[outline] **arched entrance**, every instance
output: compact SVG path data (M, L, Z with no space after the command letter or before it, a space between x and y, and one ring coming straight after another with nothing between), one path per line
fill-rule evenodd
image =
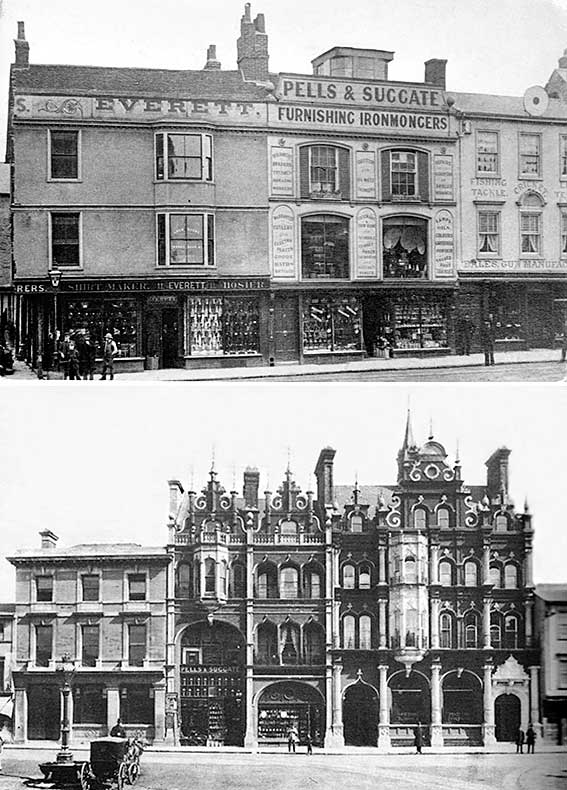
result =
M517 695L505 693L498 696L495 701L495 735L497 741L511 742L515 741L517 731L520 726L521 718L521 702Z
M322 745L324 737L324 717L325 705L321 694L314 688L302 682L276 682L263 690L258 699L258 743L284 743L287 739L287 731L290 725L295 726L299 734L300 743L306 743L307 733L310 733L315 745Z
M346 689L343 700L343 720L345 745L364 746L376 746L378 734L379 700L376 690L368 684L361 681L358 681Z
M243 745L245 724L244 688L245 640L238 628L217 620L211 623L204 621L189 626L182 634L180 646L180 738L182 745Z
M442 680L442 722L444 726L444 745L475 745L480 745L482 741L483 701L483 693L481 681L476 675L469 671L450 671Z
M60 734L60 688L48 685L31 685L27 687L28 721L27 736L29 740L59 740Z
M430 691L427 679L419 672L412 670L407 674L402 670L392 675L389 681L391 695L390 728L391 743L395 746L407 746L413 744L414 729L417 724L421 722L423 735L426 745L429 741L429 728L431 716Z

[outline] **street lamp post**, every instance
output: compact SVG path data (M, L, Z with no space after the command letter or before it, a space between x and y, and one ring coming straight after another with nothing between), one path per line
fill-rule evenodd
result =
M58 293L63 272L58 267L56 262L54 259L52 268L48 272L54 297L54 324L53 328L54 346L54 356L55 370L59 368L58 362L57 345L58 317Z
M61 748L57 754L56 759L57 763L73 763L73 755L69 747L69 735L70 731L69 710L69 698L71 691L71 683L75 668L74 664L69 655L65 654L58 663L56 670L62 679L62 687L63 705L61 729Z

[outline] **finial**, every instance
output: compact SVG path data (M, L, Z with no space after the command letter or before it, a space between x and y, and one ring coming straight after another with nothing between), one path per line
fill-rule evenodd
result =
M356 470L355 477L355 486L353 492L353 500L355 505L357 505L359 496L360 490L358 482L358 473Z
M429 429L429 433L428 440L430 440L430 441L434 439L433 426L433 421L431 416L430 415Z
M455 463L455 465L460 465L460 448L459 441L457 438L456 444Z
M524 513L528 514L529 512L529 507L527 495L526 495L524 503Z
M286 476L288 480L290 479L291 475L291 467L290 463L291 455L291 449L289 445L287 448L287 461Z
M234 462L233 464L232 473L233 471L232 480L232 490L235 491L236 489L236 465Z

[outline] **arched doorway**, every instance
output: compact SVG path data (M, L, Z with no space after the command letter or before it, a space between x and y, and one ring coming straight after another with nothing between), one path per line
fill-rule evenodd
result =
M376 746L378 734L379 700L376 690L368 684L361 681L358 681L346 689L343 700L343 720L345 745L364 746Z
M517 731L520 726L521 718L521 705L520 700L516 694L500 694L495 701L495 733L497 741L511 742L515 741Z
M291 724L295 726L299 734L300 743L306 743L307 733L310 733L315 745L323 745L324 733L324 717L325 705L321 694L314 688L302 682L276 682L263 690L258 699L258 743L284 743L287 739L287 731Z
M419 722L422 726L422 731L426 744L429 742L429 728L431 716L430 691L427 679L419 672L412 670L408 673L402 670L393 675L389 681L389 685L391 693L390 728L391 744L397 746L407 746L413 744L414 728Z
M211 622L202 621L189 626L182 634L180 646L180 687L181 745L243 745L245 724L244 686L245 640L238 629L227 623L215 620Z
M444 730L444 745L453 745L452 738L456 739L454 745L480 745L482 741L483 701L483 693L481 681L476 675L469 671L465 670L460 672L451 670L442 680L442 723L447 726Z
M48 685L30 685L27 689L28 715L28 723L27 736L29 740L59 740L60 734L60 688Z

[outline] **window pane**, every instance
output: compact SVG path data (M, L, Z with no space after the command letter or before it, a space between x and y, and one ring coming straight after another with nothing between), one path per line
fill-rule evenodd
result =
M445 561L441 561L439 565L439 581L440 585L445 586L451 586L452 582L452 568L451 563Z
M78 132L68 131L51 131L51 177L57 179L78 179Z
M216 565L213 559L206 559L205 562L205 593L214 593L216 589Z
M84 575L82 578L82 597L83 601L99 601L99 579L98 575Z
M355 645L355 621L354 616L348 615L343 618L343 647L347 649L354 649Z
M498 134L495 132L478 132L477 137L477 168L478 172L487 173L498 173Z
M51 218L52 246L52 259L53 265L64 266L80 266L79 243L79 213L52 213Z
M128 625L129 649L129 665L134 666L143 666L143 662L146 654L146 625Z
M99 627L96 625L92 626L82 626L82 654L81 661L82 665L92 667L96 666L96 661L99 657Z
M42 666L47 667L52 657L52 626L38 625L40 626L36 626L36 658L35 662L37 666Z
M355 585L355 570L354 566L350 565L345 565L343 568L343 587L346 589L354 589Z
M133 601L146 599L146 578L144 574L130 574L128 578L129 584L129 600Z
M522 134L520 137L520 173L526 175L539 175L540 150L540 137L537 135L528 135Z
M201 146L201 135L180 135L174 134L168 136L168 172L169 178L192 179L200 179L202 175Z
M368 567L363 566L360 570L359 575L359 589L370 589L371 585L371 573Z
M53 599L53 576L40 576L36 578L36 597L37 601L46 602L51 602Z
M478 572L476 562L469 561L465 563L464 568L465 582L465 586L469 586L476 587L478 582Z
M296 568L287 567L281 569L280 578L281 586L280 597L285 599L298 598L298 573Z
M366 615L362 615L359 619L359 649L371 650L371 618Z

